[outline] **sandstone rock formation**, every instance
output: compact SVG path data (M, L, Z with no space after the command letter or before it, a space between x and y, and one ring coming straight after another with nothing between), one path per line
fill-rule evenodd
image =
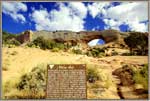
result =
M29 40L29 43L32 39L33 33L31 30L30 30L23 32L19 37L18 35L17 40L21 42L21 43L28 42Z
M87 43L92 40L95 39L103 39L106 43L116 40L120 39L120 32L119 32L115 30L105 30L103 31L82 31L78 32L66 31L39 31L31 32L33 31L26 31L18 37L18 40L23 43L23 42L30 41L34 40L35 39L40 36L44 36L43 37L48 39L57 41L58 42L69 42L74 43L72 42L77 43L79 42L83 43Z

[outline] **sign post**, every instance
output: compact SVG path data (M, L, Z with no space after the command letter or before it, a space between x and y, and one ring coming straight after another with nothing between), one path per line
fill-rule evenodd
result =
M57 65L48 65L47 68L47 92L46 90L47 94L46 95L47 99L85 99L87 98L86 87L86 65L82 64L59 64Z

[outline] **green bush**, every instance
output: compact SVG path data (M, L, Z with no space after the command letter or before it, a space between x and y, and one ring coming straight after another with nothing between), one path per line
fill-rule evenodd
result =
M130 53L126 52L128 53L123 53L120 55L125 56L136 56L138 54L135 52L128 52Z
M82 51L79 49L72 49L72 52L76 54L82 54Z
M9 48L13 48L13 47L21 45L22 44L18 41L14 39L13 40L9 39L11 40L7 40L4 44L8 45Z
M32 42L37 46L38 46L42 49L50 49L51 47L51 46L48 40L45 40L44 37L38 37Z
M118 52L114 51L112 52L112 56L114 56L118 55Z
M136 32L130 32L128 37L124 38L125 43L127 44L130 49L131 53L135 51L136 50L132 50L134 49L138 50L138 55L147 55L148 53L148 33Z
M40 48L45 50L46 49L51 49L58 48L59 50L63 50L68 46L66 46L62 43L56 42L52 40L46 39L43 38L45 37L37 37L33 42L33 44L40 47ZM31 46L33 46L32 43ZM30 44L29 45L30 47Z
M105 49L103 48L91 48L91 49L87 51L86 55L89 56L97 57L101 57L105 56L104 52L105 54Z
M54 48L50 51L55 52L57 52L61 49L57 48Z
M25 74L21 77L19 82L17 86L17 89L21 91L28 91L30 92L27 92L31 94L27 94L30 95L30 97L35 98L37 97L35 96L39 94L42 93L40 92L45 93L46 89L46 68L45 68L42 66L38 66L34 68L33 67L32 71L26 74Z
M12 44L10 44L5 45L9 47L7 48L14 48L16 46Z
M15 34L12 34L7 32L3 32L2 35L2 43L7 45L12 45L19 46L21 44L18 40L17 42L17 36L19 35ZM12 46L10 46L10 47L11 47Z
M31 42L27 44L28 47L32 47L33 48L37 46L32 42Z
M13 55L17 55L19 53L16 51L14 51L10 54Z
M105 53L101 52L103 53L99 53L98 56L98 58L101 58L105 56Z
M87 51L86 54L87 56L92 57L93 56L91 52L89 51Z
M88 68L87 71L87 81L91 82L89 83L94 83L95 81L100 79L100 75L98 69L94 68Z
M63 50L65 47L66 46L62 43L56 43L56 41L53 47L53 48L57 48L61 50Z
M101 87L101 85L97 83L95 83L90 87L92 88L96 88L97 89Z
M123 56L131 56L131 54L127 52L125 53L120 54Z
M147 64L143 66L141 70L139 70L135 71L135 72L133 76L133 80L134 78L135 83L140 84L142 84L145 90L148 90L148 64Z

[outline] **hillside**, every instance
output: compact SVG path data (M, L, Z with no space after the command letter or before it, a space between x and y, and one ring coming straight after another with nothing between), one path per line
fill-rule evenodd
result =
M149 61L147 56L114 56L99 58L89 57L85 55L78 55L70 53L59 51L61 52L52 52L48 50L42 50L37 48L19 47L11 48L3 47L2 60L3 67L7 68L7 70L3 70L2 73L3 86L5 87L6 85L5 86L6 82L8 87L3 89L4 93L4 96L7 96L8 98L12 96L16 96L19 92L15 87L15 86L19 79L23 74L28 73L36 66L41 64L45 64L45 65L49 63L52 64L68 64L72 63L81 64L87 64L87 69L89 68L93 68L97 69L101 71L100 75L103 77L103 81L98 81L97 80L96 85L100 85L95 89L93 88L95 84L96 83L92 84L87 82L88 86L88 99L93 99L91 98L98 99L96 98L105 99L118 99L120 98L118 94L117 93L117 89L115 77L112 74L113 71L119 68L124 64L145 64ZM98 94L93 92L96 92L96 89L103 89L103 91ZM9 88L9 90L5 89Z
M34 98L43 99L45 98L46 82L46 70L47 64L86 64L87 88L87 98L90 99L140 99L148 97L148 48L148 33L134 32L124 33L114 30L105 30L103 31L83 31L79 32L63 31L50 32L46 31L40 31L34 32L30 31L26 31L19 35L15 36L11 34L7 33L3 33L2 64L3 95L3 99L17 98L21 99L28 98ZM105 44L101 45L97 45L92 47L88 46L87 42L97 38L99 38L105 41Z

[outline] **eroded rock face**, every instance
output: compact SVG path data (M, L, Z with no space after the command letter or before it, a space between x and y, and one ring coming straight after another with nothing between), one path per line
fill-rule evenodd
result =
M116 40L120 38L120 32L119 32L115 30L106 30L102 31L82 31L78 32L66 31L52 31L54 32L48 31L34 31L36 32L29 31L25 31L24 34L21 34L18 39L19 41L24 42L33 40L40 36L44 36L42 37L53 40L60 42L66 42L81 43L87 43L92 40L95 39L103 39L106 43Z
M30 31L27 31L23 32L19 37L18 35L17 40L21 42L22 43L27 42L32 40L32 38L33 32L29 30Z

